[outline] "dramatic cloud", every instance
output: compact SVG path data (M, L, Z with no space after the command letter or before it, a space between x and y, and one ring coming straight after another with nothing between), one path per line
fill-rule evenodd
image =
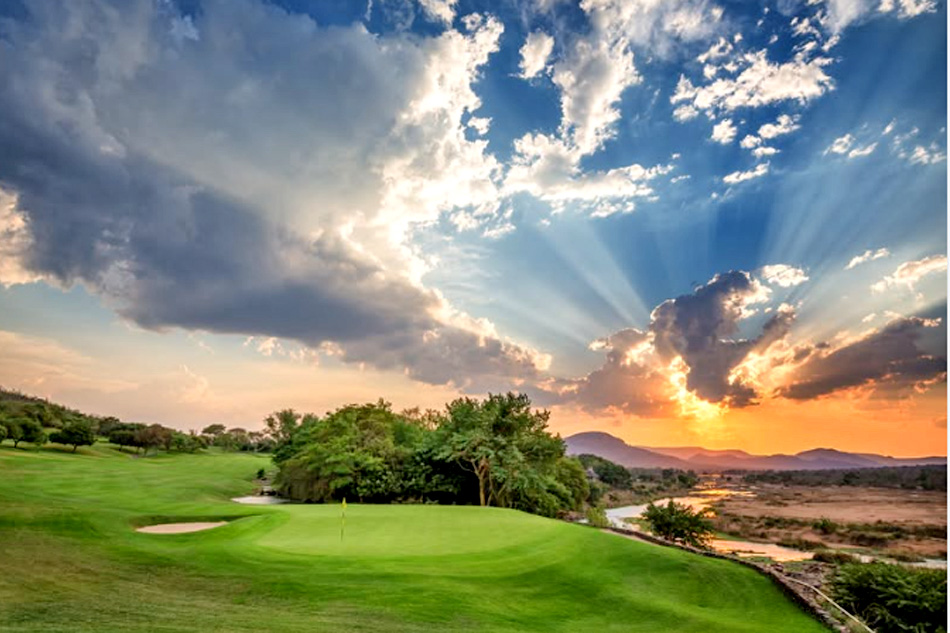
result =
M930 320L913 317L895 319L879 331L875 331L858 340L832 350L821 350L811 356L798 370L792 383L780 389L780 395L793 399L810 399L846 389L858 387L869 387L895 395L913 390L924 390L930 385L946 380L947 357L928 354L920 349L918 342L927 328L942 327L940 320Z
M754 339L735 338L741 322L757 313L756 305L766 303L770 297L769 289L747 272L733 271L718 275L692 293L665 301L654 309L648 330L626 329L592 343L591 350L608 350L605 365L582 379L555 381L543 386L549 392L555 392L559 402L573 402L593 410L616 407L630 413L646 416L669 414L670 409L688 415L690 411L703 410L721 411L723 407L740 407L753 404L758 394L756 387L733 372L751 353L760 353L785 337L794 321L794 310L784 305L762 325L761 333Z
M871 289L875 292L883 292L890 288L897 287L903 287L909 290L914 290L915 286L923 277L934 273L947 272L947 257L943 255L933 255L920 260L904 262L890 275L886 276L880 281L872 285Z
M553 65L552 79L560 91L562 118L560 130L562 141L583 156L595 151L614 134L613 127L620 117L618 105L622 93L642 80L634 62L634 49L646 50L651 54L664 54L674 43L699 40L711 36L722 15L722 10L706 0L671 0L667 2L656 2L652 0L583 0L580 8L587 14L591 27L590 32L566 44L564 56Z
M502 25L490 19L465 19L468 30L427 38L374 36L361 27L321 28L308 18L253 2L207 2L200 15L186 20L165 3L140 2L116 11L90 1L52 7L37 3L28 23L6 26L7 47L0 64L0 185L17 203L4 212L4 249L15 244L18 267L64 284L80 282L103 297L124 316L147 328L176 327L290 339L315 347L326 341L341 343L343 360L401 369L420 380L463 383L481 370L514 377L535 375L541 355L503 341L478 322L453 314L440 296L418 284L418 263L403 241L413 223L435 220L446 209L479 207L490 215L497 198L495 160L485 153L486 141L467 141L462 120L481 105L470 86L498 44ZM459 358L472 364L460 372Z
M520 63L521 77L528 79L534 77L543 71L553 50L554 44L554 39L549 35L540 31L530 33L520 51L521 59Z
M845 270L850 270L864 263L887 257L891 254L887 248L880 248L873 251L869 249L860 255L853 257L845 268Z

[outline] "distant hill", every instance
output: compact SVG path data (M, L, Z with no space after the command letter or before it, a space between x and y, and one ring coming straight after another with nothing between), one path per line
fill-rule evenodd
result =
M574 435L565 439L568 454L575 455L589 453L628 467L655 468L675 468L688 469L693 467L690 463L681 459L642 448L630 446L618 438L606 433L598 432L587 432Z
M739 450L713 450L700 447L634 447L607 433L599 432L585 432L566 438L567 452L572 455L590 453L628 467L651 468L674 468L700 470L818 470L869 468L901 466L946 465L947 457L896 458L877 454L853 453L823 448L813 449L795 454L755 455Z

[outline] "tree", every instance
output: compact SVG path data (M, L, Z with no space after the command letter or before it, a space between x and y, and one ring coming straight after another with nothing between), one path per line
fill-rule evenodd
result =
M112 431L123 426L123 423L118 418L111 416L100 419L98 427L98 434L107 437L112 433Z
M115 425L108 435L108 441L121 447L134 447L139 448L140 444L136 441L138 431L145 428L145 424L135 423L120 423L119 425Z
M7 437L8 433L7 429L4 425L0 424L0 444Z
M266 432L274 441L278 446L288 443L299 426L302 416L292 409L285 409L273 413L265 419L265 426Z
M6 436L14 442L15 449L23 438L23 432L22 425L23 419L19 418L8 418L1 421L6 431Z
M227 430L224 424L212 424L207 426L202 430L202 434L207 436L211 439L211 443L214 444L216 439Z
M467 398L458 399L447 405L447 414L437 430L441 439L439 457L454 462L474 475L478 483L479 504L518 508L549 515L553 514L559 506L557 496L556 463L565 454L563 440L546 432L549 411L532 411L530 399L524 394L493 394L483 401Z
M20 424L22 434L20 438L15 441L15 447L20 441L24 441L32 443L36 446L41 446L48 441L48 437L40 423L30 419L24 419Z
M653 533L668 540L679 542L695 547L704 548L713 533L713 527L707 516L709 510L694 511L691 507L670 500L666 506L658 506L652 503L648 505L643 515Z
M72 452L76 452L79 446L92 445L96 440L96 435L90 423L86 422L70 422L64 426L61 430L57 431L50 435L50 441L55 443L74 446Z
M136 445L144 449L146 456L149 449L154 447L170 445L173 433L172 429L170 429L158 424L153 424L135 431L135 438Z

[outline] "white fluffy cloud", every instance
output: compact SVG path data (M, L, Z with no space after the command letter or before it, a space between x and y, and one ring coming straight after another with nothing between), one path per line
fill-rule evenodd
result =
M431 19L435 21L441 22L446 25L451 25L456 15L455 8L458 0L418 0L425 14Z
M712 130L711 139L721 144L729 144L736 138L737 130L731 119L724 119L715 125Z
M869 0L825 0L827 11L819 17L824 26L834 33L838 33L852 23L875 15L894 14L901 19L908 19L936 11L936 2L931 0Z
M536 31L529 34L520 51L521 58L520 63L521 77L528 79L534 77L543 71L553 50L554 44L554 38L542 31Z
M759 128L758 135L763 139L771 139L788 134L796 130L800 127L797 123L797 117L792 116L785 114L780 114L775 123L764 124Z
M852 258L844 270L850 270L864 263L887 257L890 255L890 251L886 248L880 248L876 250L867 250L863 253Z
M767 283L785 288L797 286L809 280L809 278L803 269L784 264L763 266L760 272L762 277Z
M0 287L8 287L12 285L29 283L39 280L42 276L28 270L24 267L24 260L32 243L32 237L28 228L24 214L17 209L17 196L0 189Z
M912 163L926 165L938 163L946 160L946 154L942 151L934 144L928 148L918 144L911 153L907 156L907 160Z
M909 290L914 290L917 283L926 276L947 271L947 257L943 255L934 255L918 260L905 262L899 265L892 274L885 277L870 287L875 292L882 292L895 287L903 287Z
M753 108L786 101L805 103L826 93L834 88L834 82L824 69L832 60L819 56L809 60L798 58L782 63L773 63L767 57L767 50L744 54L737 62L744 68L736 77L722 77L706 85L696 86L686 77L681 78L671 99L674 104L687 104L698 110L708 112L731 111L741 108Z
M735 171L723 177L723 182L727 184L736 184L753 179L761 177L767 174L770 166L768 162L757 164L753 169L745 171Z

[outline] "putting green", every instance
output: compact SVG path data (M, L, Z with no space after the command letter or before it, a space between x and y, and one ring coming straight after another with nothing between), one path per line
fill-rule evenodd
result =
M349 504L342 541L339 505L246 506L228 499L252 492L252 474L269 463L265 457L237 454L177 455L135 458L102 444L70 454L53 449L15 450L6 443L0 447L0 562L0 630L16 632L79 631L226 631L230 632L401 631L581 632L594 631L749 632L808 633L826 630L785 598L769 580L738 564L635 542L580 526L497 508L406 505L381 506ZM134 528L154 523L229 521L212 530L182 534L139 534Z

